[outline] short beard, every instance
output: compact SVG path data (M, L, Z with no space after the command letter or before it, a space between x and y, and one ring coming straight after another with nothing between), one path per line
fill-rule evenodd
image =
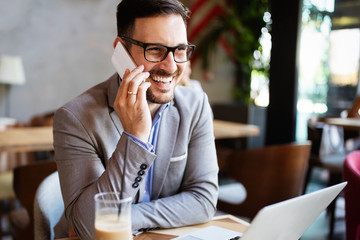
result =
M146 92L147 101L151 103L160 104L164 104L168 103L172 100L174 99L174 90L172 95L170 98L163 100L160 99L156 97L150 89ZM158 75L166 77L173 76L174 78L173 82L179 75L179 73L180 72L176 71L173 73L172 74L167 72L163 70L152 70L148 72L150 72L150 75ZM164 90L164 93L167 93L167 91L165 92Z
M170 99L162 100L159 99L155 97L153 93L151 92L153 91L148 90L146 93L146 97L148 102L158 104L164 104L168 103L172 100L174 99L174 94L172 95Z

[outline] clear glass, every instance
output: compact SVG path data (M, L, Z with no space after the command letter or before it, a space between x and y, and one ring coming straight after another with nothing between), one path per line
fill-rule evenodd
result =
M130 197L122 199L120 197L120 193L110 192L96 194L94 198L95 200L95 240L132 240L131 215L131 208L132 198Z
M152 62L160 62L164 60L167 56L169 52L173 52L174 61L178 63L182 63L186 62L190 60L195 49L195 45L190 44L188 45L183 44L175 47L170 47L165 45L153 43L144 43L124 36L123 35L122 39L127 42L142 47L144 50L144 57L147 61Z
M145 51L145 59L151 62L160 62L167 57L168 53L168 52L173 51L175 61L178 62L184 62L188 61L188 60L192 54L193 50L193 48L187 45L179 46L172 50L168 50L168 47L161 45L147 45Z

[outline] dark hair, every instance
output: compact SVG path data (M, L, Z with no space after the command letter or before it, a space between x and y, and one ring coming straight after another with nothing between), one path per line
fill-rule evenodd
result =
M185 26L189 17L189 10L187 7L177 0L122 0L117 7L117 11L116 15L117 19L117 28L118 36L126 36L131 37L133 33L134 27L135 19L155 16L162 15L178 14L184 19Z

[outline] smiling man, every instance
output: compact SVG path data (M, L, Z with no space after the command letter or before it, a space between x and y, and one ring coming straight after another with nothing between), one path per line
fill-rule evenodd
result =
M134 231L156 228L169 228L205 222L212 218L216 210L216 202L218 194L217 178L218 170L214 140L211 111L206 94L200 91L177 85L194 50L194 46L187 42L186 23L188 16L188 9L176 0L122 0L117 9L118 35L115 40L114 47L119 43L124 44L138 67L131 71L127 70L122 78L117 74L90 89L63 106L56 112L54 120L54 138L55 158L58 168L65 208L65 214L55 230L56 237L65 237L59 230L66 220L81 239L93 239L94 229L94 195L99 192L117 191L133 198L132 213L132 227Z

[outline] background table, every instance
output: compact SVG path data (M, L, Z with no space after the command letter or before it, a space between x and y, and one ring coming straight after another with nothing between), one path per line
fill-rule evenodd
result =
M0 131L0 151L42 151L53 150L53 138L52 127L45 126L47 127L29 127L11 128L4 130ZM216 139L231 138L246 137L251 136L255 136L259 135L260 131L258 126L247 124L225 121L215 119L213 123L214 125L214 134Z
M324 118L324 123L331 125L342 127L346 130L349 130L360 131L360 119L354 118Z
M44 151L53 150L53 140L52 127L21 127L19 128L11 128L4 130L0 131L0 151L18 152L33 151Z
M234 138L245 137L256 136L260 134L260 130L258 126L254 125L235 122L226 121L214 119L213 123L214 127L214 131L215 139Z

